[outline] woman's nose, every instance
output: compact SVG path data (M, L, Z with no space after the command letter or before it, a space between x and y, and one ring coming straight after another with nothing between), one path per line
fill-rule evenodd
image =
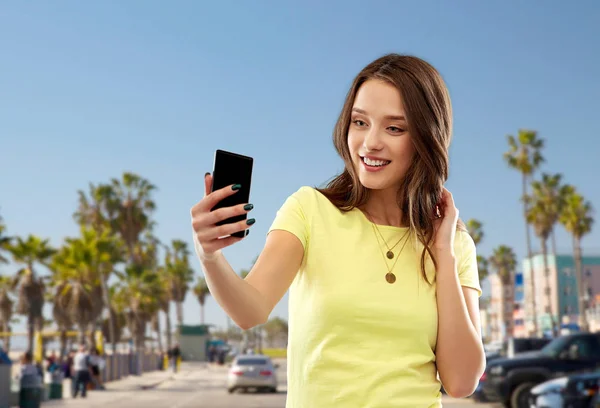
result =
M368 129L365 135L363 142L363 147L368 151L377 151L383 149L382 143L382 139L379 135L379 133L375 127Z

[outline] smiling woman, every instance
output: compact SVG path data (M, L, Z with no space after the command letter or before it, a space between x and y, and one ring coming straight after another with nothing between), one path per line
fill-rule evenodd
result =
M485 359L481 340L477 297L481 294L474 243L459 221L452 195L444 187L448 174L448 149L451 137L451 107L447 89L438 72L429 63L411 56L389 54L369 64L354 79L333 133L334 144L346 167L324 188L301 187L284 202L270 227L264 248L245 280L236 275L219 250L241 239L219 238L218 221L243 211L239 207L209 211L217 202L236 192L227 187L211 193L211 175L206 176L206 197L191 209L196 251L202 263L212 295L239 326L246 329L263 323L289 287L288 382L287 408L324 407L441 407L441 382L450 396L462 397L473 393L483 372Z

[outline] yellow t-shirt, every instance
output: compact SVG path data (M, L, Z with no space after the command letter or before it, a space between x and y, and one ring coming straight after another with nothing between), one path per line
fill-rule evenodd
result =
M387 249L379 236L379 245L371 223L358 208L344 214L318 191L310 187L302 187L288 198L278 212L270 230L287 230L299 238L305 251L301 267L290 288L289 302L288 373L287 408L418 408L441 407L441 395L435 362L435 351L438 319L435 286L424 281L420 269L421 246L412 239L407 242L393 270L398 280L392 284L386 282L385 275L396 259L389 260L383 256ZM458 231L456 237L456 252L459 263L458 271L461 284L481 291L479 283L474 242L467 233ZM407 232L406 228L377 226L391 247ZM427 270L430 282L435 275L430 266ZM404 239L394 250L396 257Z

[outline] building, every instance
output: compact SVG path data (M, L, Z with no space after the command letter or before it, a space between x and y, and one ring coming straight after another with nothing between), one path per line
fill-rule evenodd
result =
M506 285L502 285L500 277L496 274L489 275L491 291L489 320L490 340L493 342L501 342L510 337L514 337L514 318L515 296L515 286L512 280Z
M207 361L207 351L209 340L209 329L207 325L198 325L194 326L186 325L181 325L177 327L176 338L180 349L182 360L189 361Z
M527 333L533 333L532 289L529 283L532 275L535 281L535 299L538 323L538 329L544 333L551 333L553 322L559 325L563 323L577 323L579 314L578 297L574 257L570 255L554 255L550 254L547 256L548 274L544 270L543 254L538 254L532 257L532 261L528 258L523 260L524 281L528 282L525 292L525 324ZM583 278L585 287L586 299L590 308L594 306L596 298L600 295L600 257L583 256Z
M524 285L523 273L517 272L515 276L514 302L513 317L513 337L527 337L527 331L525 325Z

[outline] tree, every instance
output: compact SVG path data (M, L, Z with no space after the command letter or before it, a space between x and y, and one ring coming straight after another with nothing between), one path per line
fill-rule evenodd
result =
M12 256L15 263L25 266L16 273L13 282L13 288L18 288L18 296L16 308L16 313L27 316L28 332L28 350L32 352L34 333L36 330L41 331L43 322L43 311L45 287L43 280L36 275L34 267L37 263L48 267L49 262L56 250L50 247L48 241L32 235L29 235L25 240L19 237L17 237L15 242L7 247Z
M519 130L517 138L511 135L508 136L509 150L502 155L509 166L522 174L522 197L527 197L527 187L534 173L544 161L541 151L544 146L543 140L538 138L537 132L529 130ZM529 279L530 283L530 300L532 308L533 332L538 335L537 309L535 301L535 278L531 267ZM532 250L529 224L527 221L527 203L523 200L523 214L525 222L527 245L527 252L530 265L532 265Z
M112 194L111 199L118 209L118 215L112 228L117 231L125 243L129 257L130 263L137 264L141 263L140 255L136 250L136 246L141 241L143 231L152 230L153 224L151 217L151 213L155 210L156 206L152 198L152 194L157 188L147 180L134 173L127 172L122 175L121 180L115 178L111 180Z
M50 268L53 272L51 286L56 287L55 300L55 306L65 310L71 322L78 326L80 333L80 341L84 341L86 331L92 333L90 340L91 345L95 343L93 332L102 315L105 306L103 285L106 281L106 275L110 274L115 263L120 259L120 243L106 231L99 233L93 229L82 226L80 238L67 238L64 245L54 257ZM110 338L114 351L115 347L115 335L113 331Z
M272 346L280 343L287 344L288 328L288 323L283 319L279 317L273 317L267 321L263 327Z
M547 244L561 213L564 201L565 189L561 184L562 176L558 174L551 175L544 173L541 180L532 182L532 194L524 197L527 204L527 222L533 226L536 236L540 239L543 258L543 264L545 280L545 290L548 306L547 312L551 317L553 335L558 336L558 311L552 309L553 302L551 291L550 272L548 262L548 248Z
M196 284L193 289L193 291L199 302L201 311L201 324L205 324L205 310L204 306L205 306L206 297L210 295L209 289L205 278L199 277Z
M581 243L582 238L591 232L594 221L593 216L593 209L590 203L584 199L582 195L578 193L574 187L568 186L565 192L565 202L559 217L560 222L573 237L573 243L578 293L579 321L580 326L583 331L588 331L589 329L586 313L587 307L585 300L587 298L586 291L583 279L583 267Z
M509 307L504 307L502 311L503 318L502 319L506 328L507 336L512 336L512 326L514 298L514 279L516 264L516 257L512 248L502 245L494 249L493 253L489 260L491 266L497 273L502 286L503 299L504 305L509 305ZM510 287L510 291L506 289Z
M6 235L6 227L1 216L0 217L0 264L7 263L8 263L8 259L3 255L3 252L7 252L8 250L9 245L11 244L12 238Z
M10 325L13 315L13 310L14 303L9 294L12 289L12 278L5 276L0 276L0 330L6 333L10 333ZM4 339L4 348L7 353L10 351L10 336L7 335Z
M476 246L483 240L484 235L483 228L483 224L479 220L475 219L469 219L466 224L467 229L469 234L473 240ZM489 272L488 267L488 263L486 258L478 254L477 257L478 270L479 278L480 282L487 278Z
M165 266L167 273L171 279L171 299L175 302L177 319L180 326L183 324L183 303L188 292L190 283L193 282L194 272L189 263L190 252L185 242L180 240L173 240L170 248L167 248L165 259Z

